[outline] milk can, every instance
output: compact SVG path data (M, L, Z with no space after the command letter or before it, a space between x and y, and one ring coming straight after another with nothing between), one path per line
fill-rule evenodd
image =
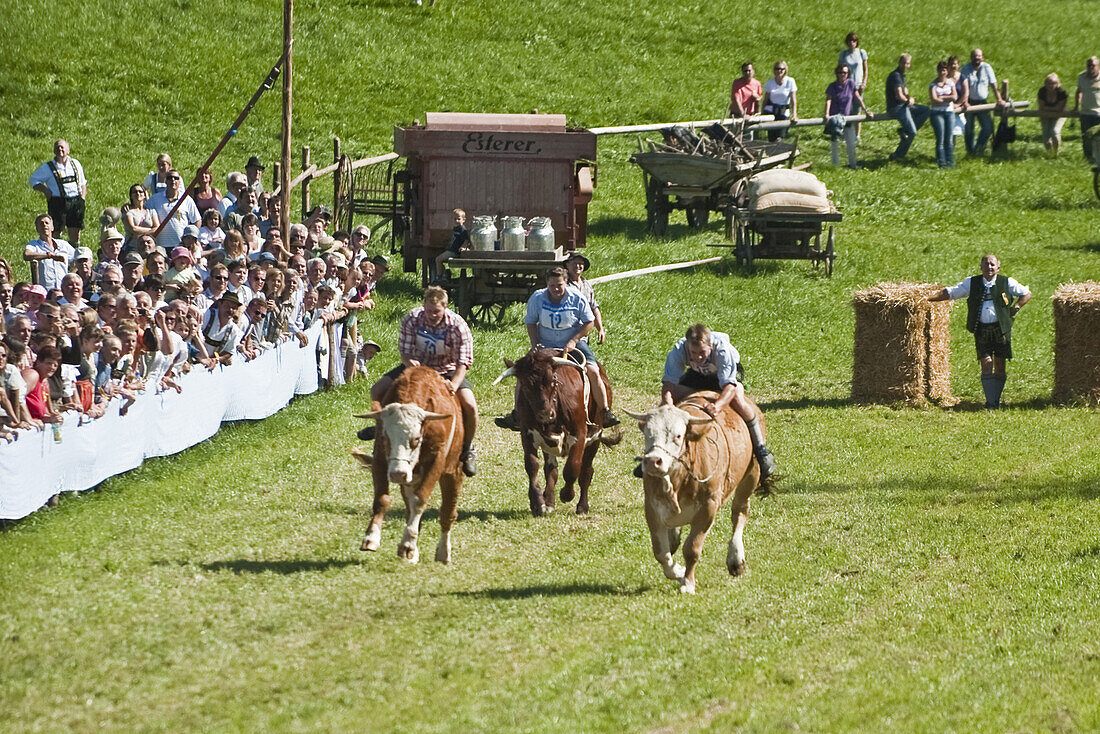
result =
M528 221L527 244L529 250L540 252L552 252L555 248L555 235L549 217L533 217Z
M524 251L526 246L526 232L524 228L524 218L516 216L504 217L504 228L501 232L501 247L502 251L519 252Z
M470 232L471 246L474 251L485 252L490 252L494 250L498 232L495 222L496 217L489 215L473 216L473 223Z

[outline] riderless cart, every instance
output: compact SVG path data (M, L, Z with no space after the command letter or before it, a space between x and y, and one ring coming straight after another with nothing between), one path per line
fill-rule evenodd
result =
M831 277L836 256L834 224L842 220L841 212L834 211L827 213L789 212L758 212L745 208L733 208L734 234L732 244L737 264L746 266L751 273L754 269L754 261L761 259L804 259L812 261L815 268L820 264L824 265L826 276ZM825 245L821 242L826 226Z

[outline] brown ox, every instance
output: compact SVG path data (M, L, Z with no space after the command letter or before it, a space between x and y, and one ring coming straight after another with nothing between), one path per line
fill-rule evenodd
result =
M448 563L450 559L450 530L457 516L457 501L464 479L460 459L464 435L459 404L441 376L431 368L420 366L407 369L396 379L382 401L383 406L361 417L374 418L379 429L375 440L373 458L358 449L351 452L361 463L372 470L374 497L371 522L360 549L375 552L380 546L382 523L390 504L389 485L391 481L400 486L406 505L406 526L398 551L398 556L414 563L418 561L417 541L422 517L435 484L439 483L442 496L440 513L441 535L435 554L436 561Z
M712 418L702 409L703 399L712 403L719 397L715 392L698 392L674 406L664 405L642 414L629 413L638 420L644 436L643 480L646 519L650 532L654 556L668 578L679 582L682 593L694 593L696 568L706 536L721 506L732 495L733 532L729 545L726 562L730 575L737 576L745 570L745 555L742 535L748 516L750 498L755 490L765 495L771 488L771 479L760 482L760 472L745 422L734 410L728 407ZM685 566L674 564L672 557L680 544L681 528L690 524L690 531L683 551Z
M564 457L563 485L560 495L561 502L571 501L575 497L574 484L579 482L580 492L576 507L577 515L589 512L588 492L593 478L593 462L600 445L616 445L621 439L621 431L616 427L611 435L605 435L605 430L589 423L588 416L598 414L591 388L586 395L582 366L557 356L548 349L532 349L515 363L505 360L507 368L493 384L511 376L517 377L516 409L525 457L525 467L529 480L529 499L532 515L541 516L552 510L555 504L554 491L558 476L557 458ZM540 449L544 458L545 490L540 489L538 482ZM612 403L612 391L602 366L599 373L606 387L608 409Z

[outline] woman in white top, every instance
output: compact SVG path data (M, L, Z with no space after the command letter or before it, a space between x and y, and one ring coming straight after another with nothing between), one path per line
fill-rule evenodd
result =
M127 235L124 247L128 250L135 250L140 251L139 243L142 236L147 234L152 235L159 225L159 217L155 210L145 208L145 203L148 197L146 190L141 184L134 184L129 191L129 205L123 218L123 224Z
M954 138L953 131L955 119L955 111L954 104L958 97L955 83L949 76L949 65L947 61L940 61L937 66L937 77L929 86L931 114L930 120L935 134L937 161L941 168L954 167Z
M786 61L777 61L773 68L774 76L765 83L764 90L764 98L763 113L773 115L776 120L789 120L793 122L797 120L797 85L793 79L787 75L788 67ZM784 130L773 130L768 133L769 140L774 141L783 137Z

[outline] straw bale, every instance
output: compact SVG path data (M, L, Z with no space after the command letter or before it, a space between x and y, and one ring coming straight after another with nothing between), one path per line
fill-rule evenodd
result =
M930 401L946 404L954 402L950 389L950 301L931 303L927 298L942 290L942 286L904 282L877 284L852 294L856 316L852 392L853 399L862 402L873 402L921 404Z
M1055 373L1053 399L1057 402L1083 400L1093 405L1100 405L1100 283L1087 281L1060 285L1052 296L1054 317L1054 359Z

